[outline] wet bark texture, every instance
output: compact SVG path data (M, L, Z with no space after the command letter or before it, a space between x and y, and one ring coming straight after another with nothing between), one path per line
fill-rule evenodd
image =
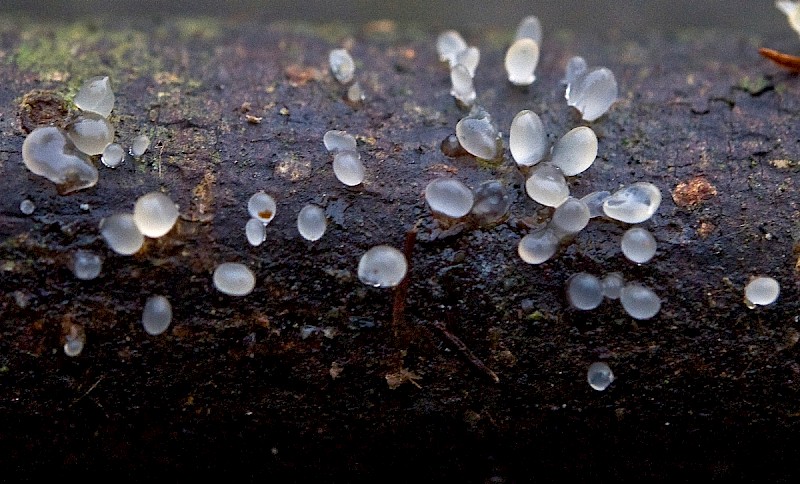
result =
M70 476L109 471L140 477L171 475L183 481L217 471L287 481L525 482L530 480L589 481L644 480L674 482L689 479L788 481L796 478L800 435L798 260L800 229L798 198L800 80L757 57L763 39L735 32L654 33L637 41L604 34L587 37L561 31L547 34L534 86L519 89L506 82L502 62L510 31L463 32L482 53L475 82L479 100L505 134L518 110L539 112L552 141L584 122L566 105L560 81L567 58L577 54L616 73L622 99L592 127L600 138L599 160L569 183L574 196L640 181L654 182L665 200L648 226L660 244L655 260L640 267L623 259L618 245L624 226L597 218L550 261L540 266L525 265L515 253L518 240L551 213L524 195L523 178L507 154L499 165L444 156L439 147L464 114L449 95L449 72L434 53L435 32L381 21L356 28L299 24L247 25L192 19L127 29L85 24L38 24L5 18L0 25L0 170L4 185L0 198L0 459L4 472L27 478L56 469ZM124 147L140 132L154 139L148 154L102 172L96 187L61 197L51 183L25 170L19 152L26 133L38 124L62 124L76 111L69 101L85 78L110 74L118 100L111 120ZM514 200L509 216L494 227L447 226L430 215L421 196L427 182L440 175L453 175L473 187L493 177L506 183ZM136 196L163 189L181 206L177 228L131 257L115 255L99 237L98 223L109 214L131 210ZM563 292L568 276L581 271L602 275L616 270L653 288L663 299L662 311L652 320L636 322L613 300L588 313L570 309ZM406 284L394 291L366 288L354 274L359 257L370 246L386 243L409 251L412 268ZM356 134L368 179L352 190L336 181L321 137L331 128ZM246 200L259 189L275 195L279 209L262 247L252 248L245 239ZM327 72L327 53L338 46L349 46L368 100L359 106L344 102L345 89ZM232 260L252 267L258 281L255 292L244 298L224 297L210 283L214 266ZM175 314L171 328L160 337L147 336L139 323L145 299L154 293L169 297ZM771 275L781 283L782 295L773 306L749 310L743 303L743 287L752 275ZM326 207L329 230L316 244L304 241L295 230L295 214L309 201ZM68 266L76 249L92 250L104 256L103 274L93 281L77 281ZM586 368L594 361L607 361L618 378L604 393L586 384ZM78 358L63 355L64 334L75 326L86 332L86 347ZM37 210L25 217L17 206L27 197ZM790 50L793 38L770 46Z

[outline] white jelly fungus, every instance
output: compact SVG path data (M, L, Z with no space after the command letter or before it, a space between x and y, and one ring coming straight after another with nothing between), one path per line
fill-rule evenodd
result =
M566 94L568 105L574 107L580 111L585 121L593 121L605 114L618 97L618 87L613 73L605 67L585 71L577 75L573 72L567 72L567 77L574 80L568 84Z
M800 2L787 0L778 0L776 3L776 7L787 16L787 19L791 27L800 35Z
M160 192L151 192L138 198L135 204L133 215L135 223L143 235L155 238L161 237L170 231L176 223L179 213L175 203L166 195Z
M603 204L607 198L611 195L609 191L596 191L590 193L580 199L588 206L591 218L599 217L604 215L603 208Z
M555 144L553 148L550 162L561 169L562 173L566 176L574 176L586 170L594 163L598 150L598 141L593 129L586 127L578 127L571 130L567 133Z
M252 246L260 246L266 239L266 226L258 219L251 217L245 225L245 234L249 244Z
M601 281L603 294L606 298L614 300L619 299L621 290L625 286L625 281L621 273L617 272L613 272L606 275Z
M542 163L533 167L527 180L525 185L528 196L535 201L543 205L553 207L557 207L563 203L569 196L569 188L563 174L559 168L547 163Z
M335 177L342 183L348 186L355 186L360 184L364 181L365 175L365 168L360 159L360 155L355 151L346 150L335 153L333 161L333 169Z
M108 76L97 76L85 81L81 87L73 100L74 104L80 109L85 112L91 112L99 115L107 119L114 107L115 97L110 84L110 80Z
M80 326L72 325L65 337L65 341L63 346L63 350L66 356L73 357L79 356L84 348L86 339L84 330Z
M130 150L130 154L135 157L139 157L143 155L149 147L151 142L150 138L145 135L139 135L133 139Z
M473 84L473 80L468 68L460 64L456 64L451 70L451 83L452 87L450 93L456 100L466 106L471 106L474 102L476 98L476 93Z
M498 142L499 134L490 117L486 112L480 109L476 109L473 113L461 119L456 126L456 135L461 146L469 153L478 158L486 160L494 160L498 154Z
M94 186L98 180L98 171L83 153L79 152L61 129L53 127L41 127L33 130L26 138L22 146L22 158L25 165L32 173L46 178L57 185L61 193L66 193Z
M387 245L378 245L365 252L360 259L358 266L358 276L361 282L369 286L384 288L395 287L403 280L407 272L408 264L403 253L395 248Z
M508 193L502 182L498 180L488 180L480 185L473 193L474 201L472 206L471 213L480 223L485 224L493 223L502 219L509 210L511 203L511 198Z
M101 158L101 162L107 167L111 168L115 168L121 164L124 160L125 156L125 151L118 143L112 143L104 148Z
M461 35L457 31L451 30L443 32L437 37L436 46L437 52L439 55L440 61L449 63L454 66L457 62L457 58L458 54L467 49L468 45Z
M655 255L657 248L657 244L653 235L645 229L640 227L634 227L625 232L621 240L621 248L624 256L633 262L640 264L646 263Z
M532 232L521 239L517 248L518 254L523 261L529 264L540 264L550 259L557 251L559 244L559 239L553 231L549 228L544 228Z
M425 198L431 210L436 213L452 218L461 218L468 214L472 208L474 201L474 196L471 190L465 185L456 179L443 177L432 181L426 186L425 193Z
M583 230L588 224L590 217L589 209L584 202L573 197L568 197L563 203L558 206L554 212L550 223L554 231L558 235L569 235L576 234Z
M645 320L653 317L660 311L661 301L659 297L650 289L638 283L633 282L625 285L620 292L620 302L627 313L632 317L639 320Z
M534 15L524 17L519 24L515 33L515 41L524 38L529 38L536 42L537 45L541 45L543 36L543 32L540 20Z
M603 210L606 216L613 219L632 224L641 223L651 218L658 208L662 200L660 191L654 184L647 182L638 182L622 188L607 198L603 203Z
M365 92L359 82L356 81L348 88L346 96L348 101L351 103L358 103L363 102L366 98Z
M472 46L463 50L456 55L456 65L460 65L464 66L471 77L474 78L476 70L480 60L480 50L476 47Z
M587 380L591 388L597 391L604 391L615 379L613 372L607 364L602 362L595 362L590 365L587 372Z
M349 52L345 49L332 49L329 54L329 64L331 72L339 83L346 84L353 80L355 69L355 63Z
M111 249L115 252L122 255L131 255L137 252L142 246L144 242L144 237L134 221L133 214L116 214L101 220L100 227L101 234Z
M20 212L24 214L25 215L31 215L35 211L35 207L34 203L30 200L26 199L21 202L20 203L19 208Z
M213 276L213 283L216 289L225 294L235 296L245 296L249 294L253 291L255 284L255 277L252 271L244 265L239 263L221 263L215 270Z
M251 217L259 220L263 225L267 225L272 221L276 214L277 206L274 198L263 191L258 191L249 198L248 203L248 212Z
M599 306L603 299L603 292L601 282L596 276L583 272L572 275L567 284L567 297L571 306L580 310L589 310L594 309Z
M172 320L172 307L168 299L164 296L156 295L148 298L143 309L141 321L144 329L148 334L154 336L162 334L169 326Z
M538 115L532 111L528 110L522 110L514 118L511 124L509 135L509 148L512 156L516 163L521 166L532 166L537 164L547 155L548 149L548 144L542 121Z
M98 155L102 153L106 147L113 141L114 133L114 129L105 117L92 113L84 113L77 118L66 127L66 133L77 149L88 155Z
M307 204L299 211L297 219L297 225L298 231L303 238L309 241L315 241L321 238L325 233L327 225L327 221L324 210L319 206L311 204Z
M98 277L102 268L102 260L100 256L92 252L84 250L78 250L73 254L71 268L76 278L83 280L91 280Z
M510 46L506 53L505 60L505 66L508 76L509 81L515 85L526 86L532 84L536 79L534 72L537 66L539 58L539 45L534 39L524 37L517 40Z
M357 147L355 138L346 132L341 130L328 130L323 137L323 142L327 151L334 154L341 151L356 151Z
M779 283L773 278L769 277L756 277L749 282L745 288L745 301L748 306L753 307L756 305L768 305L774 303L778 298L780 291Z

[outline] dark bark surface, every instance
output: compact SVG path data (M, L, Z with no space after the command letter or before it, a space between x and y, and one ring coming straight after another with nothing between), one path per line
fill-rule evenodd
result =
M449 95L449 72L435 57L435 33L383 21L355 29L301 24L241 25L194 19L124 30L81 24L29 24L6 18L0 25L0 168L5 186L0 196L0 457L3 471L23 479L56 469L71 476L107 471L141 477L174 474L186 480L217 471L275 480L509 482L715 479L785 481L796 479L800 436L800 368L798 283L800 228L798 200L800 80L757 57L761 39L738 32L704 31L651 35L637 42L604 35L584 39L564 31L547 34L534 86L522 90L507 83L502 63L510 32L464 32L482 55L475 82L479 100L505 134L515 113L528 108L540 114L552 141L583 121L565 102L559 81L568 57L582 54L591 65L606 65L617 75L621 100L592 126L600 138L599 160L587 171L569 181L573 196L647 180L661 188L664 202L648 226L660 244L655 260L639 267L623 258L618 245L626 226L597 218L545 265L527 266L516 254L517 241L550 213L524 195L523 178L508 155L498 165L442 155L440 145L464 114ZM112 171L101 166L98 186L66 196L24 168L19 152L26 133L35 125L67 122L75 90L88 77L110 74L118 99L111 120L124 147L140 132L154 139L147 154ZM508 218L493 227L445 226L430 215L421 196L427 182L448 173L473 187L493 177L506 183L514 201ZM182 211L177 228L130 257L115 255L99 237L98 222L112 213L131 211L136 197L159 188L170 194ZM613 300L588 313L570 309L563 292L568 277L581 270L599 275L614 271L651 286L664 302L655 319L636 322ZM405 295L365 287L354 274L361 253L382 243L413 249ZM330 128L354 133L368 173L364 185L350 190L335 180L321 137ZM343 101L345 90L327 72L327 52L342 45L350 47L368 101L355 107ZM262 247L252 248L245 242L246 200L259 189L275 195L279 209ZM242 298L223 296L210 283L214 266L232 260L252 267L258 281L254 293ZM150 294L163 294L173 302L174 320L166 334L151 338L140 328L141 309ZM295 214L309 201L327 208L329 231L316 243L305 242L295 230ZM752 275L771 275L782 284L777 304L751 310L743 304L743 287ZM77 281L68 266L76 249L89 249L104 256L102 276L92 281ZM586 383L585 369L594 361L607 361L618 378L605 392L594 392ZM60 348L73 324L86 332L83 354L69 359ZM27 197L37 210L25 217L17 206Z

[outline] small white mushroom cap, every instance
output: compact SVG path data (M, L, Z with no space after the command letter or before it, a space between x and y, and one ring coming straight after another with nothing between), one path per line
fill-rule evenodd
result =
M252 271L244 265L239 263L221 263L215 270L213 276L213 282L216 289L225 294L235 296L245 296L253 291L255 284L255 277Z
M108 76L97 76L85 81L74 98L73 101L77 107L86 112L91 112L107 118L113 109L115 101L115 97Z
M607 298L612 300L619 299L621 290L625 286L625 281L621 273L617 272L613 272L606 275L601 281L603 291L603 295Z
M497 144L499 135L488 114L482 111L478 111L474 114L471 114L461 119L456 126L456 135L462 147L469 153L478 158L489 160L497 158L498 150Z
M142 246L144 242L144 237L135 222L132 214L116 214L103 219L100 224L100 228L101 234L111 249L115 252L122 255L131 255L137 252Z
M576 80L568 85L566 95L569 106L573 106L580 111L584 120L593 121L605 114L618 97L618 86L613 73L608 68L598 68L579 76Z
M249 244L252 246L260 246L266 239L266 227L258 218L250 218L245 225L245 234Z
M477 67L480 61L480 51L477 47L471 46L459 52L456 56L456 65L461 65L465 67L469 73L470 77L474 78Z
M593 130L588 127L577 127L568 132L554 145L550 161L554 165L560 168L565 176L573 176L583 172L593 164L597 156L598 148L598 140Z
M565 96L569 100L570 85L574 84L581 76L585 74L588 69L587 63L583 57L577 56L573 56L568 61L565 71L565 77L562 82L568 85Z
M521 166L533 166L540 162L547 154L548 145L546 135L543 124L539 116L531 110L522 110L514 118L511 124L509 135L509 148L512 156L517 164Z
M503 183L497 180L489 180L484 182L473 192L474 198L474 202L472 206L471 213L482 223L489 223L494 222L502 218L507 212L511 204L511 199Z
M800 2L785 0L778 0L776 3L776 7L786 15L790 25L799 35L800 33Z
M388 245L380 245L371 248L360 259L358 267L358 276L362 283L370 286L383 288L394 287L401 283L407 272L408 266L404 253Z
M21 213L25 215L32 215L35 210L35 205L31 200L27 199L26 199L21 202L20 203L19 208Z
M76 148L63 131L55 127L41 127L33 130L25 139L22 146L22 158L25 165L32 173L46 178L57 185L62 193L66 193L94 186L98 180L98 171L90 161L80 152Z
M556 253L559 243L559 239L550 228L544 228L532 232L521 239L518 245L518 254L523 261L529 264L540 264L550 259Z
M474 88L472 76L466 67L460 64L456 64L451 70L451 83L452 87L450 93L458 101L467 106L471 106L474 102L476 98L476 93Z
M364 166L360 159L360 156L356 151L338 151L334 156L333 163L333 170L336 177L340 182L348 186L355 186L361 184L364 180L366 171Z
M356 139L345 131L339 130L328 130L323 137L323 142L327 151L334 154L340 151L357 151Z
M162 334L169 326L172 320L172 308L171 304L167 298L160 295L156 295L148 298L145 304L142 315L142 324L145 331L150 335L156 336Z
M348 88L346 96L348 101L352 103L358 103L362 102L366 99L366 95L360 83L356 81Z
M528 196L535 201L543 205L553 207L557 207L563 203L569 196L569 188L563 175L560 169L548 163L542 163L535 166L531 171L525 185Z
M641 223L651 218L659 207L662 199L660 191L654 184L647 182L638 182L622 188L607 198L603 203L603 210L606 216L613 219L632 224Z
M604 215L603 208L603 204L607 198L612 194L608 191L597 191L590 193L580 199L586 204L589 209L591 218L595 218Z
M150 237L157 238L163 236L171 230L175 224L179 215L177 207L170 197L160 192L151 192L138 198L135 204L133 216L135 223L143 235Z
M581 310L589 310L594 309L600 305L603 299L603 292L601 282L596 276L583 272L572 275L568 281L567 288L567 295L570 305L575 308Z
M572 197L568 197L563 203L558 206L554 212L551 220L551 224L554 230L557 235L569 235L576 234L583 230L588 224L590 217L589 209L585 203L579 199Z
M660 311L661 301L659 297L650 289L638 283L632 282L625 285L620 292L620 302L627 313L632 317L639 320L644 320L652 318Z
M603 391L613 382L615 378L611 369L606 363L600 362L595 362L590 365L587 372L587 380L591 388L597 391Z
M327 221L324 210L319 206L312 204L306 204L300 211L297 218L297 225L298 231L303 238L309 241L315 241L321 238L325 233L327 225Z
M474 196L471 190L465 185L456 179L443 177L432 181L426 186L425 193L425 197L426 201L433 212L453 218L460 218L466 216L472 208L474 203Z
M113 141L114 133L114 129L105 117L94 113L87 112L78 117L77 119L68 125L66 131L68 136L78 150L89 155L97 155L103 153L104 149Z
M111 168L115 168L121 164L124 160L125 156L125 151L120 145L116 143L112 143L105 147L102 154L101 161L105 166Z
M63 350L66 356L73 357L80 355L85 345L86 338L83 329L78 326L73 325L65 336L65 342L63 346Z
M76 278L83 280L92 280L99 276L102 268L102 260L100 256L89 251L83 250L77 250L73 255L71 268Z
M263 191L258 191L249 198L248 203L248 212L251 217L259 220L263 225L267 225L272 221L276 214L277 206L274 198Z
M534 72L537 66L539 58L539 44L531 38L522 38L515 41L509 48L506 53L505 60L505 66L508 76L509 81L515 85L526 86L532 84L536 79Z
M634 227L627 230L623 235L621 242L621 248L624 256L633 262L640 264L646 263L655 255L657 248L657 243L653 235L646 229L639 227Z
M449 63L453 65L457 63L457 58L458 54L467 49L468 45L461 35L456 30L450 30L443 32L437 37L436 46L437 52L439 55L440 61Z
M745 302L752 307L756 305L768 305L774 303L778 298L780 291L779 283L773 278L769 277L756 277L749 282L745 288Z
M130 154L135 157L139 157L143 155L149 147L151 142L150 138L145 135L139 135L133 139L130 150Z
M345 49L332 49L329 54L329 64L332 73L338 82L342 84L347 84L353 80L355 69L355 64L349 52Z
M538 46L541 45L543 37L543 32L540 20L536 16L533 15L524 17L518 26L515 35L515 41L524 38L529 38L536 42Z

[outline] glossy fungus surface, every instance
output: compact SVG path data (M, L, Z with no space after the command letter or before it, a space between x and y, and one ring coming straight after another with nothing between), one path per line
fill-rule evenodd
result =
M474 201L474 196L471 190L465 185L456 179L443 177L433 180L426 186L425 193L425 197L426 201L433 212L453 218L460 218L468 214L472 208Z
M104 148L101 158L101 162L108 168L116 168L124 161L125 155L124 149L118 143L112 143Z
M255 277L252 271L244 265L240 263L223 263L218 265L213 274L213 283L216 289L225 294L235 296L245 296L251 293L255 286Z
M761 276L753 279L745 286L745 300L751 305L768 305L774 303L778 298L780 291L780 287L778 282L774 278Z
M358 276L361 282L369 286L384 288L397 286L405 277L408 267L407 261L403 253L393 247L386 245L380 245L371 248L361 257L358 266Z
M252 246L260 246L266 239L266 226L258 219L251 217L245 225L245 234L249 244Z
M332 49L329 54L329 63L330 69L335 78L339 83L346 84L353 80L355 69L355 63L349 52L345 49Z
M657 244L653 235L646 229L639 227L634 227L627 230L623 235L621 242L621 248L625 257L632 261L640 264L648 262L655 255L657 248Z
M85 81L81 87L73 100L74 104L83 111L97 114L107 119L113 109L115 101L115 96L108 76L97 76Z
M83 280L91 280L98 277L102 269L102 258L98 255L92 252L84 250L78 250L73 254L71 268L76 278Z
M155 238L161 237L170 231L176 223L179 213L175 204L166 194L159 192L151 192L138 198L135 204L133 215L135 223L143 235Z
M603 210L606 216L613 219L632 224L641 223L652 217L660 205L661 201L661 195L659 189L651 183L647 182L637 182L621 189L606 198L603 204Z
M551 221L552 226L557 235L567 235L576 234L583 230L588 224L590 217L589 209L584 202L573 197L568 197L562 204L557 207L553 214Z
M567 284L567 295L570 305L575 308L581 310L589 310L594 309L600 305L603 300L603 292L601 282L596 276L583 272L571 276Z
M160 295L148 297L143 310L141 319L144 330L150 335L159 335L167 330L172 320L172 308L171 304L167 298Z
M142 246L144 242L144 237L134 221L133 214L114 214L102 220L100 226L101 234L111 249L115 252L122 255L131 255L137 252Z
M598 152L598 141L593 129L586 127L578 127L571 130L562 137L553 147L551 158L551 163L561 169L562 173L566 176L574 176L588 169L594 162Z
M297 219L297 225L298 231L303 238L309 241L315 241L320 239L325 233L327 226L327 221L325 211L319 206L312 204L307 204L299 211Z
M611 369L606 363L600 362L595 362L590 365L587 372L587 380L591 388L597 391L603 391L613 382L615 378Z
M503 218L508 211L511 205L511 198L502 182L498 180L489 180L480 184L474 192L474 201L472 207L471 213L477 218L479 222L484 224L496 222Z
M525 86L532 84L536 79L534 72L537 66L539 58L539 44L531 38L520 38L513 43L507 51L504 62L509 81L514 85Z
M466 67L460 64L456 64L451 70L451 95L458 101L467 106L471 106L475 100L476 94L473 84L472 76Z
M540 162L547 154L549 147L542 122L537 114L529 110L523 110L516 115L511 124L509 135L509 148L512 156L516 163L521 166L533 166Z
M139 135L133 139L130 150L131 155L135 157L140 157L146 152L150 145L151 141L149 137L145 135Z
M652 318L660 311L661 301L659 297L650 289L638 283L627 283L622 289L620 293L620 301L623 307L628 314L635 319L644 320Z
M102 154L105 148L112 143L114 135L114 129L105 117L92 113L84 113L67 126L66 131L68 136L78 150L88 155L97 155Z
M449 30L444 32L443 32L437 37L436 46L440 61L449 63L454 66L457 62L457 55L469 47L461 35L456 30Z
M532 232L523 237L520 241L517 248L518 254L523 261L529 264L540 264L550 259L557 251L559 244L559 239L553 231L549 228L543 228Z
M364 180L366 172L365 168L360 159L360 155L354 151L347 150L338 152L334 155L333 164L333 168L334 174L338 181L348 186L355 186L361 184Z
M621 273L617 272L613 272L606 275L601 281L603 295L607 298L613 300L619 299L621 291L625 284L625 281Z
M498 138L499 134L490 117L485 111L477 110L473 114L461 119L456 126L456 135L462 147L469 153L478 158L488 160L492 160L496 158L498 153Z
M85 155L75 148L73 144L62 130L54 127L35 128L26 138L22 146L22 158L25 165L32 173L46 178L57 185L61 193L68 193L94 186L98 180L98 171Z
M328 130L323 136L323 143L327 151L334 154L341 151L356 151L357 147L356 143L356 139L345 131L339 130Z
M19 209L22 214L27 215L32 215L35 210L35 205L31 200L27 199L26 199L21 202L20 201Z
M528 196L535 201L543 205L553 207L557 207L563 203L569 196L569 189L564 176L560 169L548 163L541 163L532 169L525 185Z
M258 191L249 198L248 203L248 212L251 217L259 220L262 224L267 225L272 221L276 214L277 206L273 197L263 191Z
M522 19L517 28L515 34L515 41L524 38L529 38L536 42L537 45L541 45L543 37L543 31L541 23L537 16L531 15L532 16L527 16Z
M580 111L584 120L589 121L594 121L607 112L611 106L618 99L618 86L613 73L608 68L598 68L579 75L574 81L568 85L566 97L569 106L573 106Z

